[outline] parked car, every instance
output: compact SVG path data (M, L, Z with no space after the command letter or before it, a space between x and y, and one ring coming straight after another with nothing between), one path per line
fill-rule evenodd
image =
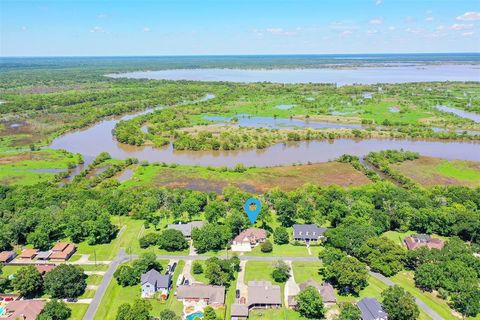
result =
M178 286L182 284L183 284L184 280L185 280L185 278L183 274L180 274L177 280L177 281L176 285Z
M187 278L184 282L184 285L189 285L189 281Z
M167 265L166 269L166 273L164 274L168 274L171 270L171 265Z
M238 289L236 289L236 297L237 299L240 298L240 290Z
M67 298L66 301L69 302L76 302L79 300L76 298Z
M171 268L170 272L173 273L175 271L177 264L178 263L174 262L171 267Z

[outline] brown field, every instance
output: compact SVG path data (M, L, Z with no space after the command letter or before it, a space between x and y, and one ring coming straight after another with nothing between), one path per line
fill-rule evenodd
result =
M425 186L438 185L461 185L473 187L480 186L480 162L465 161L457 160L446 160L437 158L425 157L420 157L419 159L398 164L391 166L396 170Z
M308 165L267 168L252 168L243 173L227 172L220 172L216 170L209 170L204 168L188 167L178 167L174 168L158 167L147 169L139 168L131 180L127 181L126 185L150 185L177 188L185 188L203 191L213 191L220 193L227 185L232 185L251 193L262 193L276 187L288 191L302 186L308 183L324 186L328 185L355 186L367 184L371 182L364 174L354 169L350 164L333 162ZM148 172L141 173L142 169Z

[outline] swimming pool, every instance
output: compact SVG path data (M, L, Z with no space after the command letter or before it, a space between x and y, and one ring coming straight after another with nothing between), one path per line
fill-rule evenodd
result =
M3 314L5 310L5 307L1 306L0 307L0 315L4 315Z
M190 314L186 316L186 320L194 320L196 318L203 318L203 312L197 312Z

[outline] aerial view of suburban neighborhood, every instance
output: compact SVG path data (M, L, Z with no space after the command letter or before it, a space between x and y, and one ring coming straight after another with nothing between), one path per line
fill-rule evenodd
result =
M0 320L480 320L480 0L35 0L0 0Z

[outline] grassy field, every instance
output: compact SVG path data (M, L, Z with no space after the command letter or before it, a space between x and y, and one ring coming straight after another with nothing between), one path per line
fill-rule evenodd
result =
M140 298L141 289L139 285L128 287L121 287L113 277L102 299L98 310L95 319L102 320L115 319L118 307L124 303L131 303L136 299ZM169 297L166 301L160 301L153 299L149 299L152 306L152 316L158 316L162 310L168 308L174 311L179 315L181 314L183 306L173 295L176 287L176 281L184 266L184 261L179 261L179 262L174 274L173 281L174 286L171 290L171 293ZM165 267L168 263L168 261L161 260L161 264Z
M48 172L49 169L62 169L66 170L70 166L76 164L79 160L78 156L72 154L67 152L58 150L43 149L40 151L28 151L0 152L0 184L6 184L11 185L15 184L24 185L29 185L46 181L53 181L56 171Z
M67 303L68 307L72 310L72 313L69 319L74 320L82 320L88 308L88 304L74 303Z
M421 184L426 186L442 184L453 185L462 185L474 187L480 186L480 163L478 162L455 160L446 160L428 157L422 157L416 160L403 162L392 166L395 170L397 170Z
M203 191L215 191L219 193L228 185L234 185L248 192L262 193L275 187L285 190L292 190L305 184L310 183L324 186L334 184L345 186L356 186L370 183L369 179L360 172L354 169L350 164L334 162L329 162L309 165L290 166L266 168L250 168L242 173L226 171L207 167L187 166L178 166L174 168L158 165L138 166L132 178L123 183L124 187L148 185L176 188L188 188Z
M302 283L311 279L315 280L319 283L323 283L323 277L319 274L319 270L323 263L319 261L317 262L305 262L293 261L292 264L293 272L295 280L298 284Z

